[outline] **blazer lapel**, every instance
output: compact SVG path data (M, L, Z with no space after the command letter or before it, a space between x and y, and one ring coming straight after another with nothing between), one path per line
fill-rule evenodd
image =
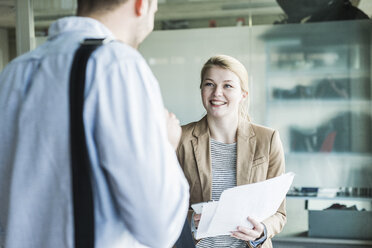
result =
M203 201L209 201L211 198L212 176L211 168L210 153L210 147L209 130L207 124L207 120L205 116L203 119L198 122L192 134L196 137L192 141L193 148L197 166L198 171L200 179L202 191Z
M246 184L251 183L252 179L250 174L253 162L256 146L256 139L255 134L251 125L248 120L244 120L239 122L237 137L237 185L242 185Z

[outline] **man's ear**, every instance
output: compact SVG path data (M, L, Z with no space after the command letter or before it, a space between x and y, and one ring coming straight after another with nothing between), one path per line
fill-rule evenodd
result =
M137 16L141 16L142 15L143 7L143 0L135 0L135 12Z

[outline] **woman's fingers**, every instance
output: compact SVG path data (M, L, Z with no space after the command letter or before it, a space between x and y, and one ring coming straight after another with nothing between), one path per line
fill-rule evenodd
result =
M200 221L201 215L202 214L194 214L193 220L194 218L194 224L196 228L197 228Z
M200 220L201 216L201 214L194 214L194 220Z
M251 223L253 226L253 230L254 230L260 233L261 236L262 232L263 234L264 228L263 224L248 216L247 218L250 223L251 221Z
M247 219L252 223L253 227L252 229L246 227L240 226L238 226L236 231L231 232L231 236L245 241L252 241L257 239L261 237L263 233L264 229L264 228L263 224L249 217Z
M239 226L237 227L237 231L233 231L232 234L233 237L243 240L247 241L251 241L255 240L260 236L258 232L254 230L245 227Z

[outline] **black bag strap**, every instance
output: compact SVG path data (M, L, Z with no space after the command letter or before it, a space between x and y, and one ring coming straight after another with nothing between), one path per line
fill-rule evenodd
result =
M195 248L195 244L194 239L191 232L191 229L188 222L187 217L186 218L183 228L179 237L175 244L176 248Z
M86 39L77 50L75 54L70 73L69 97L70 119L70 141L71 163L73 194L74 218L74 231L75 247L94 248L94 243L95 239L94 232L94 203L92 190L91 173L91 169L85 134L83 118L85 81L86 75L86 67L89 57L96 48L107 42L103 39Z
M75 54L70 73L69 97L70 119L70 141L71 163L73 194L74 218L74 239L76 248L94 248L95 235L94 234L94 204L91 177L91 169L85 134L83 118L85 82L86 78L86 68L88 60L93 51L100 46L108 42L106 39L86 39L77 50ZM183 229L179 238L176 243L176 248L191 248L195 247L193 238L186 218Z

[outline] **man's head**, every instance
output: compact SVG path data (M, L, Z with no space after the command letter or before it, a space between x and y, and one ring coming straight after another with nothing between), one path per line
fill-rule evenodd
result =
M153 29L154 25L154 17L157 10L157 0L78 0L78 4L77 15L80 16L90 17L98 20L104 24L108 28L112 31L116 38L136 48L147 36Z
M138 42L140 43L150 34L154 27L154 24L155 14L158 8L158 0L134 0L136 3L136 14L138 18L143 19L138 24L137 28L139 36L138 37Z
M95 12L109 11L114 9L120 5L128 1L129 0L78 0L77 13L78 16L83 16L88 15Z

